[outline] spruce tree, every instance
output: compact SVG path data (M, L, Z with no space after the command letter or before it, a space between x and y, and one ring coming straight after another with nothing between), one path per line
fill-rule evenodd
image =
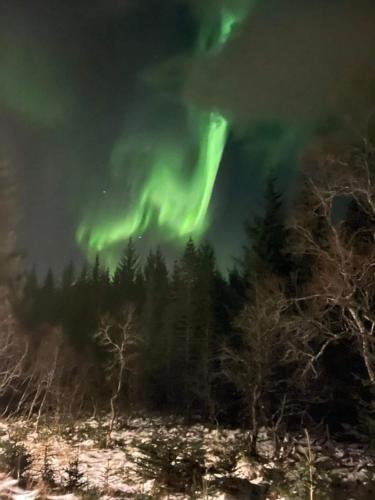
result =
M61 278L61 284L60 289L58 294L59 300L59 321L64 325L71 312L74 307L74 295L73 291L75 271L74 270L74 265L71 260L63 270Z
M207 413L212 400L211 395L211 381L214 338L215 333L214 308L213 303L216 267L213 249L209 244L202 244L197 248L192 239L189 239L180 260L175 263L171 281L171 290L169 311L167 323L167 334L170 358L168 364L174 389L175 404L188 415L193 411L203 412Z
M73 261L70 261L63 271L62 273L61 286L61 287L63 291L67 290L71 287L72 287L74 282L75 276L75 270Z
M166 401L165 388L165 370L167 362L168 348L166 351L167 341L162 335L165 331L164 326L169 296L169 283L168 272L166 263L159 247L155 253L151 251L146 261L144 269L145 291L145 299L142 311L142 325L144 353L145 381L145 390L148 399L153 406Z
M49 268L47 273L39 295L39 307L41 312L44 311L43 320L51 324L56 324L59 315L58 308L58 298L57 294L55 278L53 272L51 268Z
M140 259L132 239L129 239L128 243L125 249L115 272L113 282L117 305L119 307L120 307L129 302L137 303L137 301L141 299L143 290L143 280L140 267Z
M208 243L204 243L199 246L197 253L197 279L195 295L196 304L194 312L195 316L195 327L193 343L193 352L195 352L195 361L194 372L195 378L193 386L195 390L198 405L206 415L213 417L216 413L212 392L212 384L214 376L214 359L216 355L215 348L217 340L216 336L215 305L215 288L217 284L216 280L218 273L216 269L216 263L213 247Z
M253 217L252 221L247 221L245 226L248 243L245 249L245 260L244 265L246 277L251 280L254 273L258 274L264 271L270 272L280 276L287 276L291 269L291 261L288 251L288 242L289 232L285 224L285 218L282 195L276 188L276 179L270 178L267 183L265 194L265 205L263 215Z
M185 367L184 334L186 325L185 310L186 306L184 290L184 283L180 261L176 260L172 269L168 298L168 305L162 331L163 342L165 347L164 352L165 360L163 374L166 404L169 408L175 410L183 410L185 382Z
M38 304L40 291L36 269L33 267L30 271L26 273L22 295L15 305L15 311L18 317L28 328L32 328L38 325L42 318L41 312Z

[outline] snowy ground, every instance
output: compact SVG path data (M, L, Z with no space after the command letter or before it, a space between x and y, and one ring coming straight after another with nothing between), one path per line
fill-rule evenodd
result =
M317 492L320 484L337 482L341 484L342 496L339 491L332 498L375 499L374 478L375 464L372 456L361 446L318 441L311 438L311 447L307 443L308 436L296 436L285 444L280 457L275 459L272 442L265 433L261 436L259 449L262 459L256 461L245 458L239 451L246 434L239 430L217 429L201 425L187 426L173 419L159 418L139 418L133 417L117 426L108 440L109 419L90 419L65 425L52 422L43 424L36 430L35 422L17 420L0 422L0 446L10 440L24 444L33 459L30 473L39 489L39 493L30 493L28 497L20 495L20 491L14 490L15 485L3 475L3 484L10 488L8 496L4 494L0 498L57 498L41 493L43 487L40 483L41 471L47 458L54 473L54 479L58 485L66 484L67 476L66 470L74 460L78 460L79 470L83 475L86 492L59 498L162 498L155 481L142 479L136 470L135 459L139 453L138 445L153 441L156 434L167 441L174 437L186 443L199 443L204 451L207 474L205 478L207 484L221 477L212 473L213 467L230 450L239 449L236 466L229 476L236 478L243 478L255 485L268 485L268 493L258 498L280 499L309 498L311 487ZM199 498L240 498L218 490L206 490ZM190 496L168 494L168 498L192 498ZM312 498L330 498L318 496Z

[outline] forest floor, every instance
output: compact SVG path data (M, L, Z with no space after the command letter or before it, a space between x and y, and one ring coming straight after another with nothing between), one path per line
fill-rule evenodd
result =
M64 422L54 421L43 422L15 420L0 421L0 468L3 472L0 498L36 499L41 498L78 498L91 499L130 498L142 500L155 498L184 499L252 499L263 500L298 499L369 500L375 498L375 457L369 450L369 445L344 441L337 442L305 432L299 435L287 436L276 454L273 439L264 431L260 433L257 458L249 458L244 452L248 434L241 430L210 427L202 424L186 425L179 419L160 417L148 418L132 417L117 423L110 434L110 418ZM21 491L9 477L11 472L20 479Z

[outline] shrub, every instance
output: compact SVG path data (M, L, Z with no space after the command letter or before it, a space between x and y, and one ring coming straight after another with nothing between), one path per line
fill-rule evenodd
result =
M163 488L176 493L188 493L192 495L201 489L204 475L206 471L204 463L204 452L202 448L202 442L198 441L191 443L177 437L171 437L167 438L156 434L150 442L138 444L138 449L139 455L135 460L137 471L141 477L147 480L153 479Z
M32 465L32 457L23 444L18 442L14 439L10 438L9 440L2 443L2 448L3 452L1 457L1 461L4 466L7 470L11 476L17 479L24 480L27 478L27 474L30 469Z
M84 479L84 475L79 469L79 460L77 456L73 461L71 461L65 471L67 475L67 480L65 485L65 489L69 492L73 492L82 489L86 487L86 482Z
M55 475L50 459L49 460L47 445L45 448L43 466L41 470L41 476L44 483L50 488L55 488L56 486Z

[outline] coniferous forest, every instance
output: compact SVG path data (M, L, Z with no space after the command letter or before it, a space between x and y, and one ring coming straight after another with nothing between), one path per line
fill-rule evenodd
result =
M374 0L31 0L0 0L0 499L269 500L371 500L375 498L375 4Z
M214 248L208 243L189 240L173 266L168 266L160 248L153 249L143 261L133 240L129 239L113 274L102 264L100 256L78 268L70 261L60 275L50 269L44 279L24 269L11 237L12 189L6 166L2 169L3 201L2 206L3 238L1 275L2 285L0 370L0 398L3 417L40 422L57 417L66 421L91 416L109 415L109 437L123 419L133 414L180 418L189 425L199 422L218 428L240 428L247 432L246 444L242 445L249 457L259 457L259 439L266 432L273 436L275 453L281 453L289 437L305 431L310 454L310 433L367 443L372 443L375 417L374 396L375 370L374 333L375 321L374 310L375 150L370 141L365 140L331 157L322 153L306 156L297 177L298 190L291 194L280 191L276 176L267 180L261 211L245 218L243 252L226 274L217 267ZM146 460L141 467L146 478L160 478L170 460L159 456L156 449L176 445L158 437L153 445L139 445ZM312 458L307 454L310 473L306 488L311 493L313 487Z
M375 358L373 341L375 285L373 277L374 235L375 160L373 147L366 142L335 159L307 159L298 180L298 193L288 205L275 177L267 181L262 210L245 221L243 254L226 274L219 270L215 258L215 249L207 242L188 240L179 258L169 268L159 248L153 249L143 261L133 241L129 240L113 274L101 264L100 255L78 269L71 261L59 276L50 270L42 281L33 272L19 271L8 290L14 313L12 318L19 345L7 335L1 360L15 373L2 372L1 397L9 412L49 412L59 405L70 411L102 411L112 401L117 411L142 410L181 415L189 419L200 418L229 425L244 425L254 430L254 447L257 429L265 425L278 426L282 429L303 427L312 422L323 422L335 432L344 425L365 426L372 413ZM9 321L9 310L4 310L3 321Z

